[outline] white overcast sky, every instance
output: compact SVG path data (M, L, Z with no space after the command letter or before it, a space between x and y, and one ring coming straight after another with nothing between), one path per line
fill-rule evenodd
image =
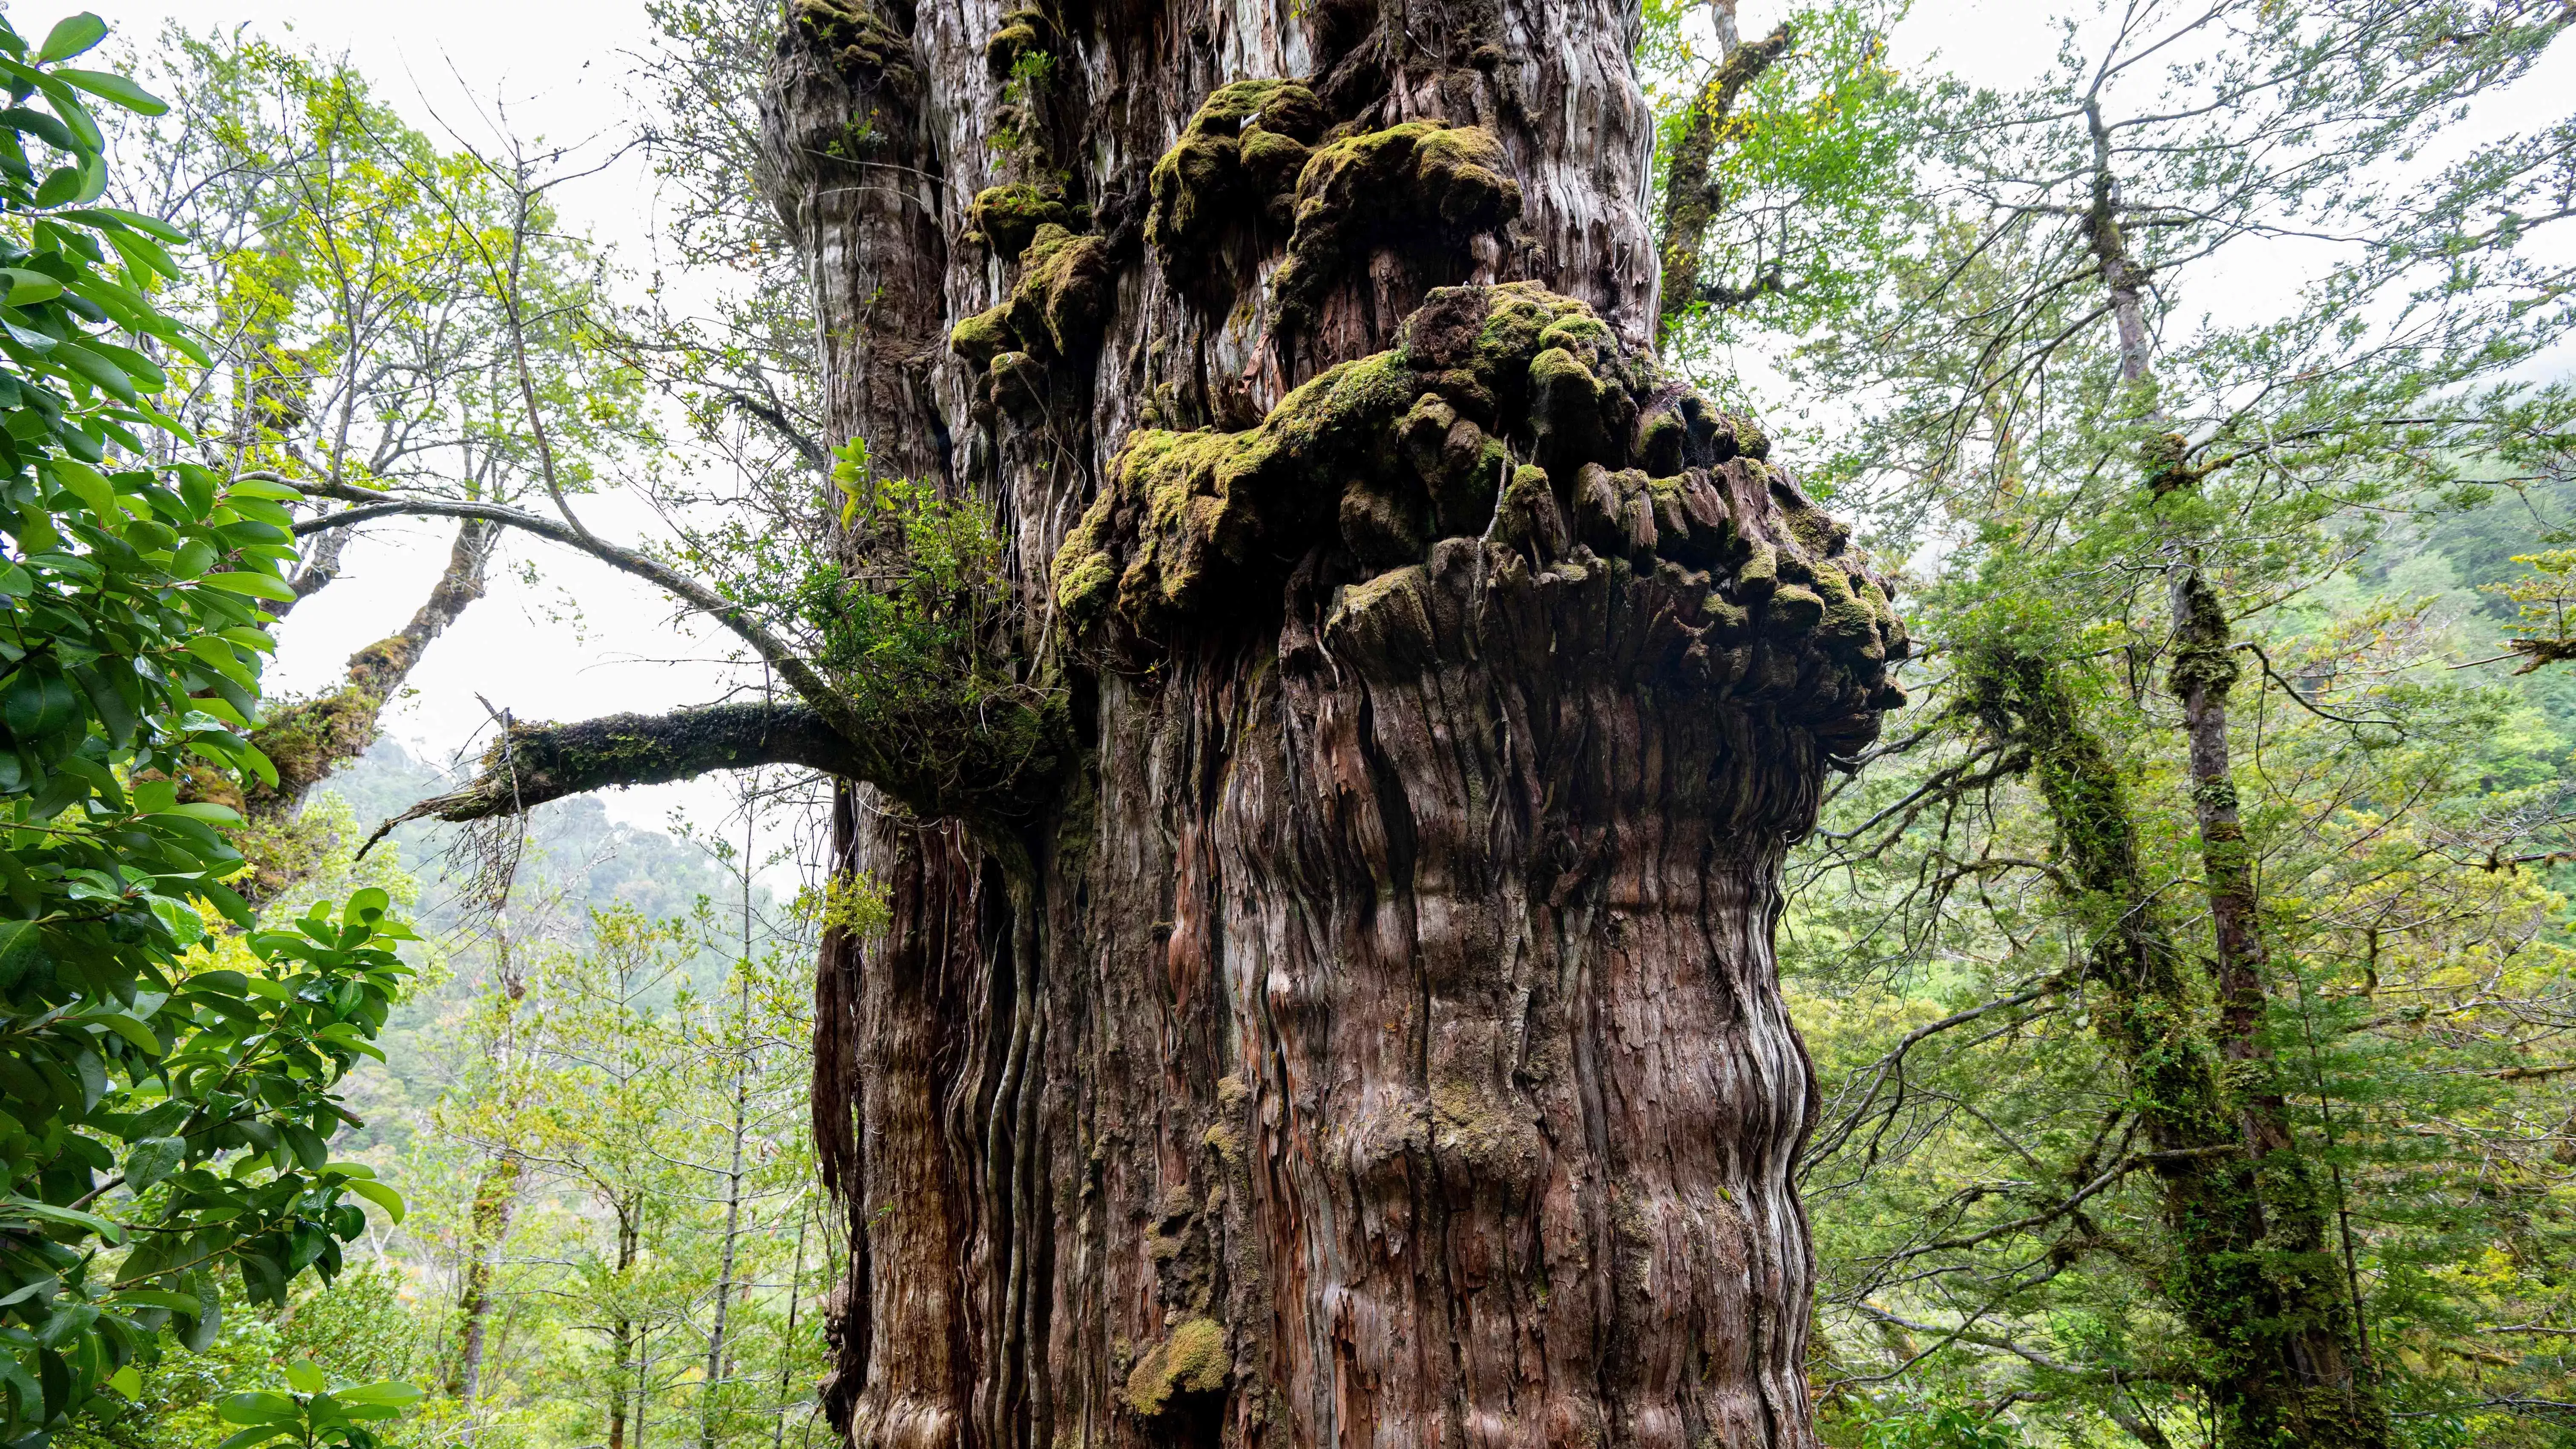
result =
M650 40L641 0L89 0L125 38L143 45L170 19L198 29L247 25L266 37L348 56L373 82L379 95L428 131L485 141L496 104L521 135L568 143L615 136L634 109L624 94L631 56ZM577 556L549 549L539 556L555 587L528 588L513 574L496 574L490 595L429 653L413 680L417 693L389 717L392 736L435 759L468 742L485 721L478 694L524 718L570 719L704 701L722 691L725 671L708 662L722 652L695 628L675 628L667 600ZM294 692L333 681L349 652L394 630L422 596L446 554L447 529L382 529L352 549L348 576L284 625L275 686ZM2044 66L2056 48L2055 7L2027 0L1922 0L1896 38L1894 59L1909 70L1934 58L1989 84L2008 85ZM613 246L631 268L645 267L654 228L652 185L633 162L558 194L569 222ZM2576 53L2562 46L2547 70L2506 104L2482 108L2480 131L2548 121L2576 80ZM657 826L675 806L711 822L730 797L719 785L612 792L604 801L615 817ZM38 35L71 6L2 1L23 34ZM611 535L645 526L637 514L596 503L584 507L585 521ZM1782 0L1745 0L1742 29L1760 34L1790 7ZM552 618L558 586L580 596L582 628ZM515 558L543 546L514 538Z

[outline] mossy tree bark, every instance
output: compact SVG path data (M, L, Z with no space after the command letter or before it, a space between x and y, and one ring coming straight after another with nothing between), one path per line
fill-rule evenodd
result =
M2200 1380L2216 1411L2217 1443L2236 1449L2292 1444L2374 1449L2392 1442L2388 1414L2368 1373L2351 1300L2326 1242L2324 1201L2288 1130L2286 1104L2270 1081L2259 1034L2265 997L2251 873L2228 777L2223 700L2234 679L2225 621L2206 586L2187 574L2175 593L2183 624L2172 685L2185 701L2208 892L2215 920L2217 1030L2188 979L2189 958L2142 863L2131 796L2118 764L2086 723L2064 672L2034 654L2001 647L1969 651L1960 668L1971 708L1991 736L2025 757L2059 833L2061 857L2089 938L2086 972L2097 1030L2129 1076L2162 1190L2162 1215L2171 1245L2157 1287L2198 1340Z
M831 432L865 438L876 465L992 507L1008 546L1015 678L1048 697L1059 739L1001 793L962 766L905 771L901 729L852 730L851 707L813 697L765 715L514 730L509 749L564 789L786 757L841 773L834 858L884 888L891 925L862 941L830 928L817 981L816 1127L823 1168L850 1211L851 1273L829 1303L837 1361L823 1403L857 1446L1808 1444L1809 1241L1789 1173L1816 1106L1808 1061L1778 995L1772 952L1782 852L1812 823L1824 770L1874 738L1907 642L1879 579L1742 421L1661 376L1650 359L1660 260L1643 218L1651 123L1631 68L1634 0L1292 0L1042 6L795 0L764 109L764 181L814 263ZM531 774L501 770L424 810L461 819L518 808ZM862 565L887 546L863 524L842 545Z
M845 859L890 886L891 930L826 951L817 1119L859 1250L834 1310L840 1359L826 1402L856 1444L1806 1444L1807 1242L1788 1170L1812 1109L1808 1065L1775 991L1770 945L1780 851L1810 820L1825 759L1875 728L1879 673L1836 673L1711 594L1711 565L1762 575L1779 537L1791 595L1842 539L1713 416L1684 418L1638 365L1625 418L1541 438L1552 375L1493 379L1471 341L1497 309L1478 293L1440 334L1423 320L1383 405L1351 383L1304 428L1291 389L1408 340L1399 326L1443 285L1527 280L1601 319L1567 354L1593 392L1652 339L1659 259L1642 216L1650 121L1630 68L1631 4L1464 3L1038 7L805 4L780 51L768 126L773 188L815 257L833 421L895 467L995 501L1027 582L1033 657L1072 638L1082 753L1038 826L1004 842L852 797L842 814ZM1641 483L1695 465L1739 535L1692 555L1688 521ZM1189 457L1264 421L1299 462L1261 493L1238 461ZM1367 486L1377 454L1423 456L1425 490ZM1531 506L1497 519L1496 486L1536 462ZM1664 457L1641 457L1660 400ZM1339 454L1315 433L1373 434Z

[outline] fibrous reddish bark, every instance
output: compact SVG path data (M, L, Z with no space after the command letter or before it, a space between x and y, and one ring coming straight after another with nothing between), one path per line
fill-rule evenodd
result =
M865 437L878 464L993 503L1011 547L1032 674L1066 682L1080 745L1042 803L1004 828L921 819L854 785L836 811L836 859L886 887L893 925L877 940L827 939L818 990L817 1128L825 1169L851 1210L852 1276L834 1298L829 1413L857 1445L1805 1445L1809 1248L1789 1169L1813 1111L1810 1069L1778 996L1771 953L1781 852L1812 820L1824 768L1871 738L1903 638L1876 580L1743 425L1658 378L1649 362L1658 262L1642 216L1651 122L1629 64L1636 8L1616 0L1044 6L798 0L772 75L765 178L816 268L831 431Z

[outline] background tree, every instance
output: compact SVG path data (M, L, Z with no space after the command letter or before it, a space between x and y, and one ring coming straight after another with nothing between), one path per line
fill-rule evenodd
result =
M635 377L589 335L609 318L604 260L583 239L564 233L547 196L562 151L534 154L506 135L486 147L440 142L402 120L348 65L237 33L199 36L172 26L153 50L148 74L181 102L168 114L135 122L121 137L136 157L129 204L201 239L169 304L213 358L204 370L182 369L180 411L197 426L202 460L233 474L508 504L533 494L587 492L620 446L646 435ZM264 890L278 890L326 844L292 828L310 787L375 741L380 717L431 643L482 593L501 536L495 523L461 521L445 568L404 627L353 655L346 685L274 708L260 741L283 775L237 802L270 833L260 854ZM299 556L280 615L338 578L349 530L312 534Z
M2045 1402L2052 1432L2111 1426L2139 1441L2396 1443L2481 1401L2511 1404L2389 1344L2425 1330L2491 1360L2464 1299L2432 1311L2473 1252L2459 1225L2499 1220L2434 1186L2529 1161L2542 1143L2492 1089L2548 1047L2563 971L2553 899L2527 882L2461 874L2529 818L2525 786L2562 747L2499 735L2514 702L2464 689L2436 663L2442 620L2421 601L2369 598L2391 521L2471 503L2563 426L2558 394L2504 381L2564 325L2526 229L2497 223L2554 174L2554 143L2537 134L2447 170L2418 157L2426 138L2526 70L2557 34L2554 13L2138 5L2069 22L2057 71L2021 93L1929 85L1919 109L1926 180L1908 241L1886 256L1868 300L1800 359L1806 384L1862 400L1871 417L1835 481L1896 546L1935 559L1921 609L1933 706L1893 767L1833 807L1804 899L1813 954L1800 953L1842 1098L1808 1158L1845 1256L1831 1268L1843 1409L1866 1418L1870 1384L1896 1377L1991 1406ZM2303 286L2194 320L2190 288L2216 261L2313 247ZM2463 1124L2483 1168L2427 1169L2417 1113ZM2518 1194L2516 1240L2544 1254L2553 1214ZM2484 965L2473 1001L2439 963ZM1850 1011L1828 998L1872 982Z

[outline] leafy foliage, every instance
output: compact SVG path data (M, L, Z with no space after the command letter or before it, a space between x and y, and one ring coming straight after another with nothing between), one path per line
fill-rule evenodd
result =
M405 936L380 892L358 894L342 912L318 906L291 927L210 938L198 901L248 928L248 911L223 881L242 860L216 829L234 818L223 807L182 802L179 782L211 768L272 774L243 735L255 715L261 656L273 648L258 602L285 598L289 488L224 480L201 466L150 466L155 440L182 435L152 400L168 379L144 350L158 345L205 360L150 296L180 271L162 245L180 234L145 217L92 205L107 187L104 138L84 94L149 114L162 104L122 77L63 65L105 37L104 23L81 14L32 48L0 19L0 68L16 104L0 115L0 256L10 288L0 312L0 527L11 543L0 569L0 942L0 1371L0 1439L17 1440L116 1410L167 1326L200 1343L219 1326L212 1274L238 1269L252 1297L276 1300L307 1267L329 1277L365 1221L357 1200L400 1206L367 1169L331 1162L325 1143L342 1118L331 1090L370 1046L407 971L389 947Z

